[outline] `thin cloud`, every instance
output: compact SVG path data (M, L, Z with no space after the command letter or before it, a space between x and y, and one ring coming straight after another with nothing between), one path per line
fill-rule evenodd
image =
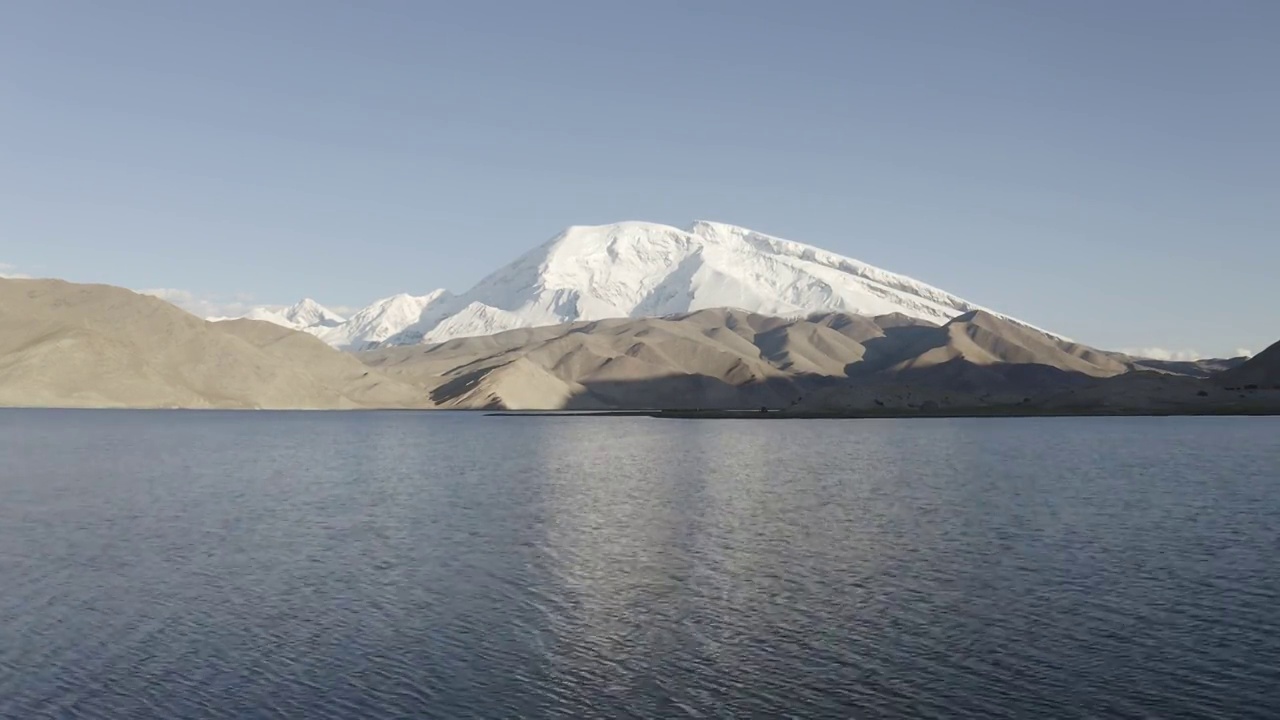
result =
M1205 356L1197 350L1189 349L1171 349L1154 347L1121 350L1125 354L1134 357L1167 361L1189 361L1201 359Z
M229 299L218 296L193 293L187 290L172 288L150 288L136 291L142 294L152 296L166 301L202 318L213 318L236 317L243 315L253 308L252 297L244 294L239 294Z
M195 293L179 288L149 288L135 291L141 294L157 297L200 317L208 319L213 318L219 319L240 317L255 309L278 311L288 309L287 305L262 304L254 302L254 296L246 293L239 293L229 296ZM325 306L330 310L346 317L360 309L346 306Z
M23 273L18 272L16 267L10 264L4 263L0 263L0 278L13 279L30 279L31 276Z

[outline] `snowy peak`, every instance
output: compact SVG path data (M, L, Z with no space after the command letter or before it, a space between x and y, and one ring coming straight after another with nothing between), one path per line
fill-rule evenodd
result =
M529 326L525 318L513 313L478 302L472 302L465 307L435 324L419 341L423 343L438 343L457 337L467 337L493 334Z
M695 238L677 228L652 223L628 222L604 226L579 226L571 228L549 246L538 268L538 276L528 284L536 288L534 296L514 298L502 291L495 297L475 298L505 310L541 313L549 322L631 316L667 280L698 253L701 244Z
M321 327L334 327L345 322L345 318L329 310L310 298L305 298L298 303L282 312L282 316L296 327L300 328Z
M347 349L363 349L380 345L435 343L455 338L576 321L664 316L714 308L734 308L764 315L792 317L828 312L874 317L893 314L941 326L960 314L986 309L923 282L818 248L720 222L696 221L686 229L657 223L630 221L605 225L569 227L486 277L467 292L455 296L441 290L422 296L400 294L377 302L343 322L325 326L321 320L306 329L332 345ZM306 301L280 314L287 323L316 316L312 301ZM990 315L1029 329L1035 327L992 311Z
M332 346L344 349L358 350L368 348L404 331L419 321L435 307L451 299L451 295L446 290L437 290L426 295L416 296L402 293L378 301L352 315L350 319L337 326L309 331Z
M919 309L929 317L905 313L934 322L944 322L957 313L983 309L956 296L909 277L888 271L812 246L759 233L748 229L721 223L698 221L692 225L691 232L731 251L762 256L787 267L806 270L820 281L834 273L837 280L854 280L870 293L898 303L917 304L921 301L927 306ZM846 308L846 312L864 314L853 308Z
M237 318L210 318L211 321L218 321L236 319L247 319L267 322L289 328L296 329L296 326L280 312L274 309L265 308L255 308Z
M215 322L233 319L248 319L268 322L292 329L308 331L314 328L322 328L335 327L345 322L345 318L331 311L308 298L290 307L263 307L255 308L237 318L206 318L210 321Z
M470 334L482 336L520 323L525 327L610 318L660 316L726 306L768 315L794 317L816 312L836 312L872 316L896 313L941 325L956 315L983 308L928 284L817 248L723 223L697 221L686 230L656 223L636 222L571 227L489 276L469 291L438 309L450 317L425 316L409 330L386 340L388 344L437 342Z

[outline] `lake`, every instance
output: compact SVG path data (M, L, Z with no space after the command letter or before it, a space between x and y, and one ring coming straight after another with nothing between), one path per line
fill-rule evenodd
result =
M0 416L0 718L441 717L1136 717L1274 718L1280 707L1280 418L1080 418L778 421L486 416L463 413L279 413L13 410Z

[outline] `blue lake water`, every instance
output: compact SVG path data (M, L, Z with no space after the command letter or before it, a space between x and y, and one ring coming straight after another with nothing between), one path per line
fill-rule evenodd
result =
M1280 714L1280 418L1063 418L954 420L720 421L550 417L504 418L458 413L308 413L0 411L0 718L424 717L1140 717L1273 718Z

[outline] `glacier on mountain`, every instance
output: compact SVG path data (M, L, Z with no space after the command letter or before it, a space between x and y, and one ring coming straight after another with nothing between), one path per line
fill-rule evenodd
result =
M306 331L321 330L337 327L346 322L346 318L324 307L310 298L305 298L291 307L256 307L243 315L235 318L225 317L212 317L207 319L214 322L235 319L250 319L268 322L292 329Z
M360 350L374 347L428 317L434 317L438 314L432 311L446 304L454 297L444 290L437 290L422 296L414 296L402 293L378 301L355 313L345 322L337 326L320 329L308 329L311 333L332 346L343 349ZM439 316L443 320L445 315L440 311Z
M662 316L724 306L779 317L797 317L819 312L838 312L871 316L898 313L939 324L981 307L927 284L828 251L727 224L698 221L687 230L649 222L624 222L607 225L571 227L485 278L461 296L440 289L426 296L397 295L377 302L335 325L303 328L337 348L364 349L376 346L442 342L457 337L485 335L517 328L613 318ZM1034 326L993 312L1022 326Z

